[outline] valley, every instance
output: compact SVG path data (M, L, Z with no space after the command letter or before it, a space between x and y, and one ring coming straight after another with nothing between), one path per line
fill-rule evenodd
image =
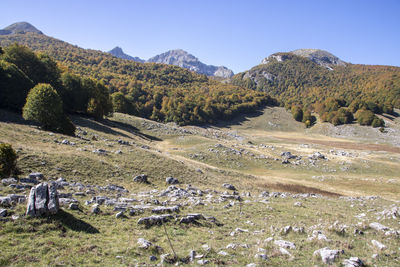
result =
M0 231L1 266L81 265L143 266L183 264L218 266L306 266L324 263L339 265L356 256L367 265L398 266L399 232L400 154L396 143L400 134L400 118L393 119L387 133L381 133L378 129L354 124L341 126L335 131L325 134L328 123L317 123L313 128L306 128L302 123L294 121L284 108L274 107L261 110L253 116L243 116L229 122L221 122L213 126L178 126L173 123L164 124L120 113L114 113L113 117L100 121L75 116L71 118L77 127L76 138L48 132L27 124L17 115L3 110L0 114L0 133L3 142L12 142L18 156L19 177L26 177L38 172L43 175L37 181L56 181L59 186L61 211L53 217L25 218L26 202L15 201L7 208L8 216L2 219ZM18 185L30 185L21 181L13 184L3 180L0 190L1 200L10 196L16 199L28 197L29 189ZM147 218L154 220L159 216L164 222L137 224ZM149 183L138 183L133 180L144 173ZM166 184L166 177L173 177L180 182L172 185ZM154 210L163 208L169 215L158 215ZM327 255L315 251L327 247ZM227 188L223 184L234 185L234 191Z

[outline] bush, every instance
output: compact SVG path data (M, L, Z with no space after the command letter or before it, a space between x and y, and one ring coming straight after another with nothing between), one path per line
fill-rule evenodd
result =
M384 121L381 119L375 116L374 120L372 121L371 126L375 128L380 127L384 127L385 125Z
M0 177L8 177L15 172L16 168L16 164L17 156L15 151L10 144L0 143Z
M374 113L372 111L364 109L360 109L355 113L355 117L360 125L371 125L373 121L376 117Z
M73 135L75 131L75 127L69 119L65 115L63 111L63 104L61 98L51 85L47 84L39 84L32 88L27 97L26 103L23 109L23 117L24 119L33 121L39 124L42 129L52 131L58 132L70 135Z
M297 121L302 122L303 118L303 109L302 111L301 107L297 106L292 106L291 111L292 114L294 119Z

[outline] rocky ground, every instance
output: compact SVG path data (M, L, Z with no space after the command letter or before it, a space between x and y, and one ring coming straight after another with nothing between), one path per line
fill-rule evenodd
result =
M0 187L0 266L146 266L169 265L248 266L398 266L400 262L400 205L399 154L394 143L386 142L376 144L363 136L350 141L310 133L307 129L292 131L303 126L295 122L279 127L279 131L264 129L286 114L278 109L261 124L258 117L226 127L179 127L173 124L161 124L116 113L110 121L96 122L83 118L73 118L78 127L77 136L73 138L41 131L29 125L24 125L7 113L8 122L1 122L0 133L4 141L12 143L19 156L18 164L21 174L17 177L2 179Z

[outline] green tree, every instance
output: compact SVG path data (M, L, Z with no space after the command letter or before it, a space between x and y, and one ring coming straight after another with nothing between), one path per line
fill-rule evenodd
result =
M17 156L15 151L10 144L2 143L0 143L0 177L7 177L11 175L16 170Z
M39 84L32 88L27 97L26 103L23 109L23 117L24 119L33 121L39 124L42 129L52 131L58 132L70 135L73 135L75 131L75 127L69 119L65 115L63 111L63 104L61 98L56 91L51 85L47 84Z
M303 111L301 107L297 106L293 105L295 106L292 106L291 111L292 114L294 119L297 121L302 122L303 118Z

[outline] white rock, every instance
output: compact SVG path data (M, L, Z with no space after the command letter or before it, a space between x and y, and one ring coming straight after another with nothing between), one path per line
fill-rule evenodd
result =
M364 264L361 259L360 259L357 257L352 257L348 259L345 259L343 262L343 267L363 267L364 265Z
M370 223L369 226L371 228L377 231L385 231L389 230L389 228L377 222L372 222L374 223Z
M146 240L143 238L139 238L137 242L140 246L140 248L147 249L153 245L150 241Z
M341 251L337 250L332 250L327 247L320 249L315 251L313 254L315 256L320 257L322 261L326 264L332 264L339 255L341 252ZM343 250L342 252L343 253Z
M374 246L380 250L382 250L386 249L386 246L378 241L376 240L371 240L371 242Z
M282 240L275 240L274 243L276 245L283 248L290 249L294 249L296 248L294 243L288 241Z

